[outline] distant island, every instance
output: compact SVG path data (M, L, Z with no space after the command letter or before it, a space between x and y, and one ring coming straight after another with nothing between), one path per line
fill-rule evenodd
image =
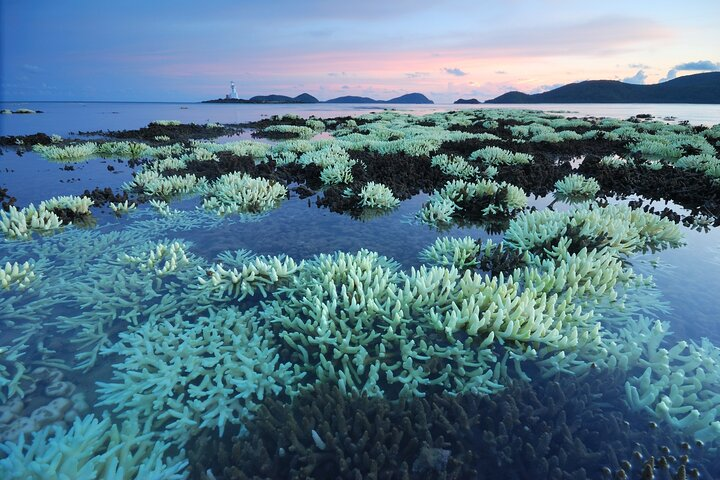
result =
M367 103L380 104L384 103L386 104L390 103L399 104L433 104L434 102L421 93L410 93L384 101L382 100L378 100L367 97L353 96L345 96L339 97L325 101L324 103Z
M248 99L233 98L229 96L212 100L207 100L200 103L240 103L263 104L302 104L321 103L319 100L306 92L295 97L275 94L263 96L255 96ZM347 103L380 104L433 104L434 102L421 93L410 93L384 101L382 100L376 100L368 97L352 96L346 96L334 98L326 101L322 103Z
M468 99L463 99L461 98L452 103L457 104L479 104L482 103L478 100L474 98Z
M303 93L295 97L291 97L283 95L279 95L275 94L263 96L255 96L248 99L242 99L229 97L203 101L202 103L241 103L264 104L277 104L300 103L304 104L313 103L319 103L319 100L313 96L307 93Z
M720 72L712 72L684 76L666 82L650 85L639 85L610 80L593 80L570 84L540 94L527 94L516 91L506 93L498 97L484 102L493 104L530 103L681 103L720 104Z

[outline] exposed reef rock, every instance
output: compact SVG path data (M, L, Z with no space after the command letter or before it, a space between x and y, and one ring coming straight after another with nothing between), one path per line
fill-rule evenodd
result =
M145 127L134 130L106 131L93 131L77 132L78 135L95 136L102 136L121 139L131 139L140 140L151 143L162 143L166 140L157 140L166 137L174 141L186 141L192 139L196 139L215 138L221 136L235 134L239 130L232 127L215 124L197 124L193 123L187 124L171 122L161 122L152 122Z

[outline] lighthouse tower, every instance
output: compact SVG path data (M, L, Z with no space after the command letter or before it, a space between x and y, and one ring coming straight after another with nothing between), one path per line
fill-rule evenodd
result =
M234 81L231 81L231 92L225 97L228 99L239 99L238 93L237 93Z

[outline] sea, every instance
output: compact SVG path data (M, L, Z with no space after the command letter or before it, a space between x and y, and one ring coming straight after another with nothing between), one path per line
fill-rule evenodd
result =
M609 117L625 119L638 114L648 114L659 120L709 126L720 123L720 108L716 105L652 104L412 105L335 105L331 104L265 105L240 105L181 103L83 102L0 102L0 109L26 108L43 112L29 115L0 115L0 135L25 135L41 132L85 141L94 137L82 136L77 132L136 129L158 120L175 120L185 123L194 122L245 123L276 115L293 114L303 117L327 118L360 115L383 110L391 110L416 115L464 109L506 108L536 110L572 117ZM406 270L420 266L419 253L438 238L448 236L500 241L503 234L488 232L479 227L456 227L440 231L414 221L414 215L428 198L427 192L405 201L391 214L371 219L356 219L316 207L314 199L292 198L254 223L230 222L217 229L189 229L167 234L189 243L194 254L210 259L227 250L247 249L258 255L287 255L299 261L319 254L339 251L352 252L365 248L394 259ZM662 319L668 322L675 338L699 342L704 338L720 346L720 228L694 229L681 227L685 236L684 247L634 256L631 260L633 269L653 279L663 304ZM100 159L75 164L71 171L30 151L17 153L14 148L5 148L0 157L0 187L16 198L19 207L60 195L80 195L86 188L109 187L118 190L133 177L129 166ZM96 397L94 381L109 381L110 367L102 357L88 379L77 380L78 388L86 389L89 403ZM102 232L121 231L126 225L109 212L100 212L94 228ZM0 266L11 259L13 250L6 240L0 241ZM531 198L531 206L542 209L552 202L552 196ZM198 201L190 199L171 204L174 208L193 209ZM218 141L250 139L250 131ZM669 202L654 202L655 207L682 209ZM0 346L9 341L0 330ZM0 329L4 313L0 309ZM588 478L608 478L598 474Z

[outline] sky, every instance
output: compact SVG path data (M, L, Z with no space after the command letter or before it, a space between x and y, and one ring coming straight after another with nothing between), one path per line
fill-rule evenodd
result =
M605 0L601 1L459 0L454 1L396 0L329 1L297 0L235 1L151 0L95 1L79 0L0 0L0 100L157 101L197 101L225 96L233 80L241 97L275 93L294 96L306 91L322 100L344 95L359 95L382 99L419 91L440 104L471 97L485 100L513 90L535 93L568 83L591 79L610 79L649 84L693 73L720 70L720 0Z

